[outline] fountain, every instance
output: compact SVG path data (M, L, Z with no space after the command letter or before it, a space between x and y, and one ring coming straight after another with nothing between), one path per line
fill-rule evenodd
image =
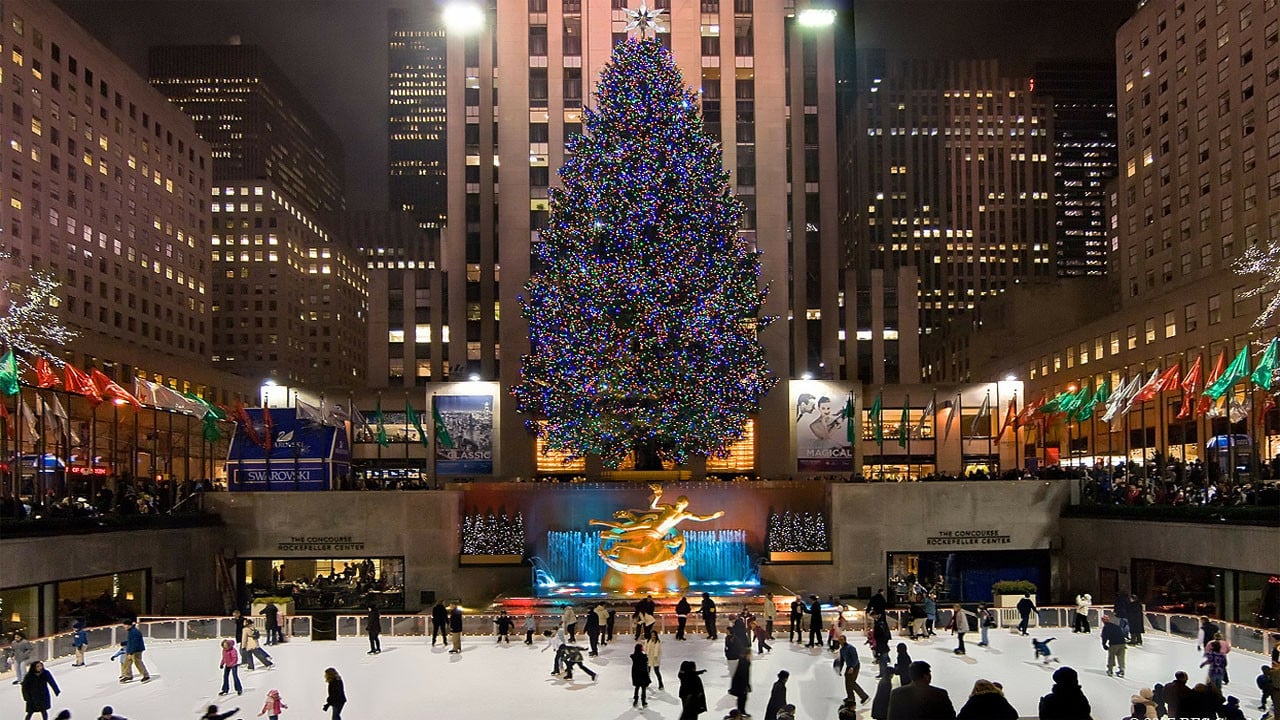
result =
M722 594L729 588L759 587L758 570L752 560L746 542L746 531L739 529L684 531L685 546L683 570L692 591L708 590L715 594ZM535 593L540 596L562 595L565 588L574 588L576 594L610 594L600 588L600 581L608 569L597 552L600 544L600 532L584 530L548 531L546 557L537 574Z

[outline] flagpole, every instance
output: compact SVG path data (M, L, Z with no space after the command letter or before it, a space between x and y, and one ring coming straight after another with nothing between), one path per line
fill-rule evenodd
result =
M912 466L911 442L912 428L910 416L910 396L907 394L904 406L908 410L904 415L903 421L906 427L905 429L907 458L907 472L906 481L911 481L911 464Z
M405 471L406 475L409 467L409 446L410 444L408 436L410 421L410 419L407 412L410 404L410 399L407 391L405 396L406 416L404 428L405 439L404 446ZM384 487L385 485L385 477L384 479Z
M932 401L931 405L934 417L930 418L930 426L932 431L933 441L933 449L934 471L935 476L939 474L938 461L938 454L939 450L936 423L936 417L938 410L936 403L937 393L937 389L935 385L932 389Z
M428 469L432 484L435 489L440 489L441 487L437 473L437 464L436 453L438 444L437 439L438 429L436 426L436 393L432 392L431 396L427 401L431 426L428 450L427 454L428 458Z
M881 400L881 405L879 414L876 420L878 430L877 434L878 440L879 466L879 476L881 481L885 482L884 471L883 417L883 385L879 389L878 396Z
M988 421L988 432L989 438L992 431L992 420L1001 422L999 413L1002 407L1000 393L999 380L995 380L995 387L996 401L993 411L993 415ZM1002 437L1003 425L997 425L998 431L1001 435L996 437L995 442L995 472L990 474L990 479L996 479L1001 468L999 444Z
M40 410L38 419L34 450L36 457L36 472L35 495L37 499L37 505L43 506L45 499L48 494L48 478L46 478L46 464L45 457L47 450L46 430L47 424L47 404L37 389L36 396Z

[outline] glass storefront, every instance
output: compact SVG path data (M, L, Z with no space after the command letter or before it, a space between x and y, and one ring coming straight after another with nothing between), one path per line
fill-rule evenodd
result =
M1267 628L1280 627L1280 576L1179 563L1134 558L1132 562L1133 592L1151 612L1207 615L1235 622Z
M266 597L292 600L296 613L342 610L365 610L372 604L384 610L402 610L404 606L404 557L389 558L314 558L250 559L241 561L241 577L245 606Z
M908 602L911 590L917 583L934 592L938 602L989 602L993 601L992 586L995 582L1005 580L1024 580L1032 582L1042 591L1047 591L1050 579L1048 550L1015 550L1009 551L931 552L891 552L887 554L887 589L893 602Z
M56 631L68 630L78 618L90 627L115 623L124 618L136 617L147 609L148 570L136 570L113 574L59 582L56 586L58 609L56 621Z
M26 586L0 590L0 643L8 643L15 632L20 631L30 637L40 636L39 586Z

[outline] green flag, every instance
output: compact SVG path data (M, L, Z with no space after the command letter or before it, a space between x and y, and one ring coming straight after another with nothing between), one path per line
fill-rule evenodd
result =
M432 406L432 418L437 446L444 449L454 449L454 443L443 417L440 413L433 399Z
M1219 378L1205 389L1202 394L1216 401L1222 397L1240 380L1249 375L1249 348L1247 344L1237 355Z
M202 422L202 435L205 441L209 443L215 443L220 442L223 438L223 434L218 424L218 421L212 413L206 413Z
M0 394L7 396L11 396L15 395L19 392L18 371L16 363L16 359L11 348L0 359Z
M384 421L383 415L381 409L381 402L380 396L377 403L376 418L376 423L375 440L379 446L385 447L389 445L389 440Z
M855 433L853 420L855 412L853 395L851 393L847 399L845 407L842 413L844 417L846 428L846 440L851 444L855 441Z
M1089 418L1093 413L1096 403L1093 397L1091 388L1085 386L1075 398L1073 411L1070 416L1077 421L1083 421Z
M1073 396L1071 392L1064 391L1055 396L1055 397L1037 408L1036 413L1046 415L1062 412L1064 411L1064 403L1069 402Z
M869 412L869 420L873 425L874 438L878 444L883 444L882 409L882 396L878 394Z
M1272 340L1265 351L1251 377L1253 383L1267 391L1272 389L1272 376L1276 366L1278 346L1280 342L1280 338Z
M1107 403L1110 397L1110 392L1107 381L1104 379L1098 387L1093 400L1093 406L1103 405Z
M406 398L406 413L408 421L417 431L419 436L420 441L424 447L428 447L428 437L424 429L421 424L420 417L413 408L410 401Z
M904 401L899 424L898 441L898 445L905 448L908 444L909 422L909 395Z

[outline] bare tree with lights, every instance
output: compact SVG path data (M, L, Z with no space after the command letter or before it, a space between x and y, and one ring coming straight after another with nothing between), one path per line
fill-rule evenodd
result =
M54 353L55 349L65 346L77 336L76 332L63 323L59 312L61 283L52 272L41 269L32 269L27 272L7 276L0 283L0 307L4 308L0 316L0 349L12 349L20 362L28 363L35 358L42 357L58 365L63 361ZM7 251L0 251L0 264L12 264L12 257Z
M1280 239L1272 239L1248 248L1244 254L1233 264L1233 268L1238 275L1259 275L1259 283L1245 292L1243 297L1269 296L1264 308L1255 321L1254 326L1260 328L1269 324L1280 310Z

